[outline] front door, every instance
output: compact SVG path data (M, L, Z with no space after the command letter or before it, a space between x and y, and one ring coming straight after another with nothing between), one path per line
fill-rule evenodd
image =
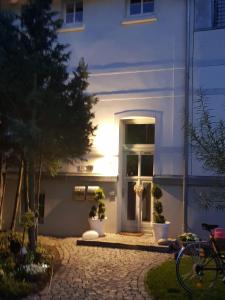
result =
M128 152L125 154L126 170L126 175L124 179L124 189L125 187L123 202L123 230L137 232L148 231L150 228L150 224L152 217L151 187L152 183L153 167L153 156L151 153L139 152Z

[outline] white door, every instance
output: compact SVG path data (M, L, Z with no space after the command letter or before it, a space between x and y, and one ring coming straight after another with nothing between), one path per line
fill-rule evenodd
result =
M151 153L139 152L126 152L125 157L126 171L124 179L124 186L123 209L123 230L128 231L138 232L147 231L150 229L150 224L152 217L151 187L152 183L153 167L153 156Z

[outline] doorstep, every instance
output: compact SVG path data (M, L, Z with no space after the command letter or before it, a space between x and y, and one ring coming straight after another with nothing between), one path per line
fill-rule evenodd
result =
M152 235L148 234L144 234L141 236L127 236L119 234L116 234L108 233L103 237L99 237L98 239L90 240L82 240L82 238L78 239L77 240L76 242L78 246L82 246L103 247L107 248L124 249L145 251L154 252L167 253L171 252L169 246L161 246L154 242Z

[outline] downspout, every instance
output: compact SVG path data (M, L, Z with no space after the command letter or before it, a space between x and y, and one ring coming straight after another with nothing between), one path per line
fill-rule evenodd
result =
M189 93L190 71L190 14L191 0L186 0L186 52L185 73L185 97L184 118L184 163L183 184L183 227L182 225L183 232L186 232L188 228L188 171L189 149L189 139L188 135L189 113Z

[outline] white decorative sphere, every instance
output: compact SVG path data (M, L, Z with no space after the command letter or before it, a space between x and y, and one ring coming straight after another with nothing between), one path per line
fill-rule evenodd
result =
M91 230L84 232L82 236L82 239L85 240L93 240L98 238L99 236L98 232L94 230Z

